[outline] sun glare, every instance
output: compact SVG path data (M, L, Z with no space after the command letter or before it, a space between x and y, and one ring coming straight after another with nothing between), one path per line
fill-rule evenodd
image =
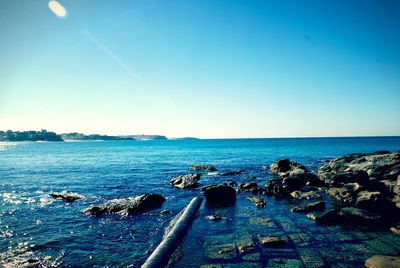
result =
M57 1L53 0L49 1L48 5L50 9L54 14L60 18L65 18L67 14L67 12L65 8Z

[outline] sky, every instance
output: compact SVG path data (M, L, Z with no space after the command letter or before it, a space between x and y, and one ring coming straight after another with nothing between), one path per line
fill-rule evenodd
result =
M59 16L50 9L48 0L0 0L0 130L36 130L45 129L59 133L74 132L109 134L160 134L171 137L231 138L400 135L400 1L309 1L163 0L58 0L58 4L65 8L66 16Z

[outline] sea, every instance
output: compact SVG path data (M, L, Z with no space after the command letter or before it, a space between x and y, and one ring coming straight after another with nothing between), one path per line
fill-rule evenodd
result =
M159 243L169 222L196 196L202 196L201 189L183 190L171 186L168 181L179 175L193 172L188 167L197 164L210 164L217 167L217 172L202 174L200 186L234 180L238 183L255 182L262 186L274 176L267 171L269 166L275 159L288 158L301 163L313 172L336 157L355 152L366 153L381 150L400 151L400 137L352 137L348 138L281 138L259 139L199 139L128 141L35 142L0 143L0 266L17 267L29 261L41 260L43 266L74 267L140 267ZM203 203L198 215L181 246L175 267L247 267L362 267L366 259L374 255L400 255L400 239L387 230L362 230L335 226L327 227L318 226L304 215L289 211L296 204L289 200L277 200L273 197L262 196L267 202L266 208L258 208L246 199L251 193L238 194L236 203L230 207L220 208L210 207ZM95 218L84 215L81 211L95 204L100 204L112 199L132 197L145 193L159 193L167 199L161 208L141 214L124 217L116 215L106 215ZM50 197L49 192L71 191L83 195L83 199L68 204ZM288 241L282 248L267 248L260 246L259 239L264 236L274 236L283 237ZM254 244L249 252L241 253L237 247L247 243ZM243 169L245 173L229 176L221 176L222 172ZM215 222L207 220L206 215L220 214L222 220ZM328 209L332 206L328 197L324 196ZM161 215L160 210L170 210L171 214Z

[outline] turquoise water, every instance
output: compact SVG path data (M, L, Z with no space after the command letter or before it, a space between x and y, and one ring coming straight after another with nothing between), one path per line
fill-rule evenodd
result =
M249 139L225 140L112 141L96 142L46 142L0 143L0 259L15 258L28 253L38 257L51 256L53 261L64 267L93 266L99 267L108 266L139 267L159 242L168 223L194 196L201 194L199 190L180 190L169 186L169 180L177 175L189 172L188 167L194 164L213 164L221 171L245 169L246 173L230 177L223 177L216 174L203 175L201 185L221 182L231 179L241 182L254 180L262 184L272 177L262 168L278 158L288 157L303 164L312 170L316 170L327 161L335 157L354 152L370 152L378 150L400 150L400 137L378 137L372 138ZM234 207L222 209L209 208L203 205L198 218L189 232L183 247L183 257L176 267L195 267L205 264L222 263L253 266L284 267L360 267L364 259L375 254L400 254L400 239L387 232L363 232L335 227L318 227L303 215L291 213L289 209L294 205L287 201L276 201L272 198L265 197L268 203L266 208L257 208L244 198L249 194L240 194ZM168 199L159 210L124 218L111 215L98 218L88 218L79 212L85 208L115 198L129 197L147 192L161 194ZM225 258L216 258L210 250L222 244L239 243L251 239L257 248L250 254L233 253ZM257 236L272 234L286 236L290 241L282 248L268 250L257 245ZM49 198L48 192L65 190L72 191L84 195L84 199L68 204ZM204 216L215 213L225 217L221 222L211 222L206 220ZM259 223L258 218L268 218L272 220L271 227ZM173 211L168 215L158 215L159 211L166 209Z

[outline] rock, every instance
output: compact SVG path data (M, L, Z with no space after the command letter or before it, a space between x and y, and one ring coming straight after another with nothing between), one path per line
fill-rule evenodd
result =
M288 159L280 159L271 164L270 168L270 172L274 173L283 178L286 177L292 176L293 177L300 177L304 179L307 173L307 172L306 168L302 165L296 162L291 161Z
M212 172L217 171L217 168L215 166L211 165L194 165L189 168L192 170L207 172Z
M398 226L391 227L390 230L393 234L400 236L400 225L396 225Z
M64 202L68 203L71 203L79 199L81 199L85 197L76 193L63 191L64 192L53 192L49 194L52 198L57 199L61 198Z
M323 201L317 201L317 202L301 205L295 207L290 210L293 212L305 212L320 211L325 209L325 202Z
M372 192L367 191L363 191L358 194L355 206L357 207L369 210L375 210L381 207L383 201L382 199L382 195L380 192L376 191Z
M398 184L397 180L383 180L378 183L378 187L376 188L380 189L378 190L387 196L392 196L398 194L396 190L398 189Z
M212 259L226 259L224 260L232 259L236 257L236 247L234 243L219 244L209 243L207 241L204 245L204 255L209 258Z
M87 215L96 217L108 213L114 213L118 214L122 216L127 216L136 213L144 212L160 207L165 200L165 198L158 194L143 194L135 197L131 197L124 199L117 199L111 200L105 203L100 205L96 205L82 211L83 213Z
M392 256L378 255L374 255L374 256L370 258L365 261L365 267L368 268L396 268L400 267L400 257L398 256Z
M285 191L289 193L290 192L297 190L305 186L306 182L304 179L304 178L296 176L291 176L283 179L282 184L283 184L282 186Z
M357 170L355 171L349 171L341 173L335 174L333 177L333 182L337 184L338 185L340 185L348 183L357 183L361 185L367 185L369 181L369 177L367 172L363 170Z
M354 199L352 194L348 189L343 187L339 188L337 188L333 187L333 188L328 189L327 193L331 196L337 201L341 204L346 205L350 205L354 203Z
M266 202L263 198L256 196L252 197L246 197L246 199L254 203L258 207L265 207L267 203Z
M295 199L300 199L298 200L305 199L321 199L321 195L314 191L303 192L301 191L294 191L290 193L291 197L293 197Z
M218 185L211 185L203 187L203 193L205 197L207 204L216 205L230 205L236 202L236 192L234 188L225 184L220 184Z
M292 169L293 163L288 159L281 159L277 160L273 163L270 166L270 171L274 173L286 172Z
M260 238L260 242L263 246L270 247L281 247L285 245L286 243L287 242L279 237L266 236L268 237L262 237Z
M207 218L206 219L210 220L211 221L217 221L221 220L221 217L217 215L209 215L205 217Z
M348 184L344 184L344 187L350 192L358 193L359 192L363 190L363 186L359 185L361 184L355 183L346 183Z
M239 169L241 170L230 171L224 172L220 175L225 176L229 176L241 174L245 172L245 170Z
M251 218L249 219L249 223L252 225L261 225L272 228L276 228L276 225L271 218L255 217L256 218Z
M167 215L172 213L172 211L170 210L164 210L160 211L160 214L163 215Z
M248 253L255 250L255 246L252 239L251 235L245 235L241 237L236 241L236 246L241 254Z
M346 207L339 209L333 209L328 211L324 213L319 216L317 216L315 220L317 225L343 225L358 226L356 225L371 226L376 225L380 223L382 218L378 215L364 210L352 207Z
M198 181L200 180L201 176L201 174L184 174L186 175L181 175L175 178L171 179L170 184L181 189L194 188L198 187Z
M251 182L249 183L241 183L239 186L239 190L240 192L249 191L253 193L257 193L258 191L258 184L255 182Z
M400 173L400 152L392 153L383 152L377 152L370 154L352 154L337 158L332 161L327 165L322 166L319 170L318 173L323 180L328 183L338 183L357 182L363 185L368 182L368 178L374 178L379 181L384 180L396 180Z
M306 185L309 186L318 187L322 187L326 186L326 183L318 177L315 173L311 172L307 174L307 181Z
M316 219L322 214L319 212L313 212L306 214L306 217L312 220L316 221Z
M233 187L237 186L237 185L236 181L232 180L228 180L227 183L227 185Z

